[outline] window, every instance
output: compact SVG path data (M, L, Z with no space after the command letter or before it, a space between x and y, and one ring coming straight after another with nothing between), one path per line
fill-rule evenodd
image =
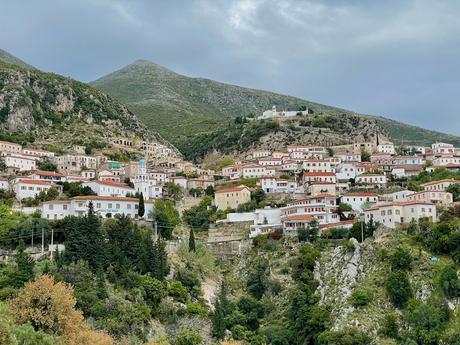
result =
M53 210L54 209L54 205L50 204L49 206L49 210Z
M116 209L120 209L120 204L116 204Z
M112 207L112 203L109 203L108 206L109 209L113 208Z
M67 210L68 209L68 205L63 205L63 210Z

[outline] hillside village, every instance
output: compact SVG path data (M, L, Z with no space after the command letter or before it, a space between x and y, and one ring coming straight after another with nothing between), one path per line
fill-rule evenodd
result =
M63 154L27 147L12 142L0 141L2 169L0 180L2 197L10 200L14 210L29 214L38 213L47 220L61 220L69 216L83 216L91 202L96 214L103 219L123 214L133 219L153 222L154 201L165 198L179 202L183 199L191 200L191 205L198 204L201 196L213 196L212 203L206 207L215 207L217 214L210 222L214 229L233 224L247 224L247 237L252 238L261 235L279 232L288 237L298 236L300 230L306 230L316 221L322 232L340 228L350 229L357 220L372 221L389 228L394 228L424 218L437 222L437 206L451 206L456 198L447 190L458 183L453 178L419 184L416 188L407 183L409 178L440 169L456 172L460 167L460 150L448 143L434 142L430 148L410 146L398 147L377 135L374 141L327 147L312 145L289 145L283 150L256 149L244 158L238 157L219 171L209 170L183 160L171 148L157 143L137 142L122 138L114 140L110 145L139 153L144 159L124 162L115 161L102 154L93 156L85 154L85 146L76 146ZM296 112L278 112L274 108L262 114L261 119L296 116ZM220 233L220 242L235 238L230 230L230 234ZM143 212L139 212L139 202L144 203ZM215 242L210 231L209 243ZM236 241L245 241L244 237L237 237ZM240 254L239 250L229 254ZM69 194L70 189L78 191Z

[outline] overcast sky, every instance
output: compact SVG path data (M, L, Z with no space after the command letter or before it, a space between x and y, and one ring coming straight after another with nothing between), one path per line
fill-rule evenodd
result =
M85 81L93 80L138 59L146 59L189 76L205 77L228 83L274 91L360 112L381 115L409 123L460 135L460 19L460 0L387 0L383 1L351 0L190 0L179 1L133 0L0 0L0 47L41 69L51 71Z

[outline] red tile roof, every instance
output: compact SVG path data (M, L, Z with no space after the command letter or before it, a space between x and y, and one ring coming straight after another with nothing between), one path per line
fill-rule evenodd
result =
M290 215L284 218L285 221L311 221L315 219L317 219L316 218L310 215L305 215L306 214L302 215Z
M303 176L335 176L335 173L331 172L304 172Z
M236 192L241 191L245 189L248 189L249 191L249 188L245 186L237 186L239 187L228 188L217 190L216 189L215 193L221 193Z
M107 196L106 196L77 196L71 199L75 200L79 200L83 201L90 200L101 200L101 201L105 200L114 201L136 201L140 200L138 198L128 197Z
M64 177L64 175L53 171L35 170L31 172L33 173L31 174L35 174L43 176L51 176L60 177Z
M54 184L48 181L39 180L27 179L22 179L17 182L18 183L26 184L43 185L52 185Z

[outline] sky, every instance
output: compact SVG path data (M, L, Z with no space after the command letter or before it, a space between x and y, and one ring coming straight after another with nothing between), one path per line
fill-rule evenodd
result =
M83 81L91 81L139 59L146 59L188 76L208 78L223 82L282 93L363 113L380 115L427 128L460 135L460 19L460 0L387 0L383 1L353 0L129 0L0 0L0 47L40 69L57 73Z

